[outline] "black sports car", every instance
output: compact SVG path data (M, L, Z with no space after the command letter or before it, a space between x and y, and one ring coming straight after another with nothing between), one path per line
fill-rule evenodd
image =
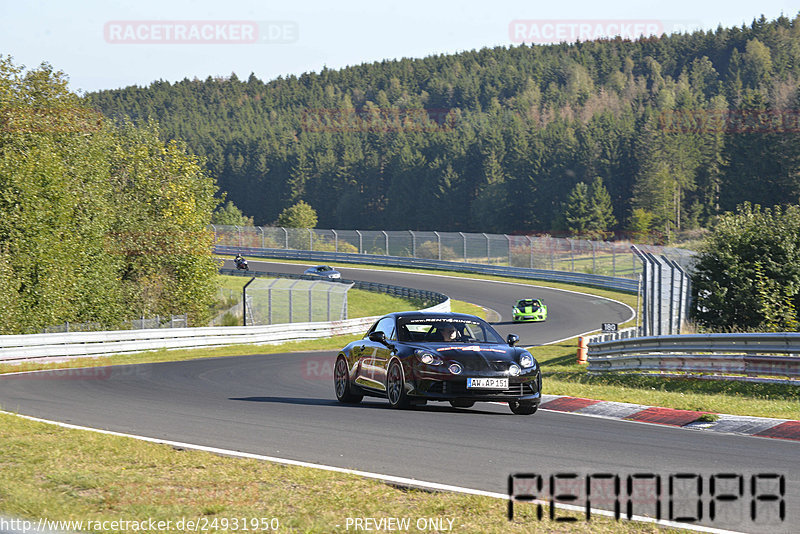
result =
M513 346L520 338L510 333L506 341L485 321L472 315L452 313L399 312L386 315L378 320L361 340L350 343L339 352L334 368L334 380L337 399L345 403L358 403L365 395L388 398L391 407L398 408L424 404L428 401L449 401L454 408L470 408L477 401L506 401L514 414L529 415L535 413L541 400L541 374L537 362L528 351Z

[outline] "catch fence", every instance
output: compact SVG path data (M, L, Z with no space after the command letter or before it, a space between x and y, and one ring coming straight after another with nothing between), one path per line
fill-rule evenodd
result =
M252 227L211 225L218 246L238 248L245 252L249 249L270 249L364 254L436 260L592 274L636 279L642 271L642 265L630 248L631 243L622 241L610 242L540 236L533 236L460 232L305 229L277 227ZM646 245L636 245L644 252L666 257L685 268L691 264L694 253L684 249Z

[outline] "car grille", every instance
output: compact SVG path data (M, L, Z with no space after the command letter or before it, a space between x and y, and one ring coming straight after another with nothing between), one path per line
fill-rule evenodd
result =
M509 384L509 388L502 390L486 390L467 388L465 380L458 380L454 381L436 381L431 383L427 392L438 394L451 395L486 396L486 397L499 396L524 396L536 393L536 382L530 382L515 384Z
M482 371L491 370L499 372L503 372L507 371L510 365L510 362L501 360L495 361L486 362L480 359L473 360L457 360L459 364L463 367L465 371Z

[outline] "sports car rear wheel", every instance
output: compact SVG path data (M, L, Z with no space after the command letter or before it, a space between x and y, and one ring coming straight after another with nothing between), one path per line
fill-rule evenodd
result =
M346 359L340 356L337 360L334 371L334 380L337 399L341 402L346 403L358 403L363 399L363 395L352 393L349 377L348 366Z
M530 415L534 414L538 410L538 406L529 401L510 401L508 404L512 412L517 415Z
M456 399L458 400L451 400L450 403L452 407L457 408L470 408L475 405L475 401Z
M405 386L403 372L402 368L399 362L396 360L391 362L387 375L387 381L386 385L387 397L392 408L405 409L411 404L405 390Z

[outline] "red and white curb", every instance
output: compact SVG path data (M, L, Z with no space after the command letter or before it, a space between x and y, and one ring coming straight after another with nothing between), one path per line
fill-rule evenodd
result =
M630 421L659 424L696 430L704 430L761 437L800 441L800 421L795 420L742 416L648 406L628 403L605 401L574 397L551 395L542 395L540 409ZM702 421L701 418L707 415L716 415L717 421Z

